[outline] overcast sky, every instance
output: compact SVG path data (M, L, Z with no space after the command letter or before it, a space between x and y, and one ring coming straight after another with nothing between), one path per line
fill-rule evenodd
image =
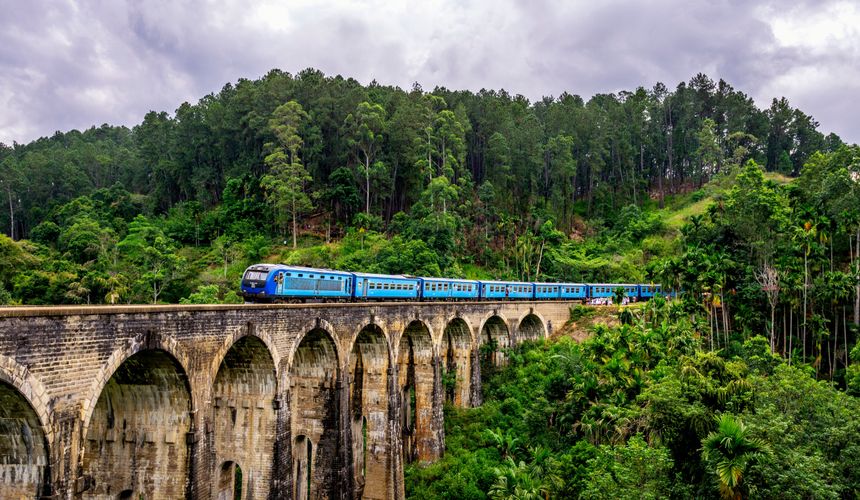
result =
M183 101L192 102L240 78L256 79L276 67L293 74L307 67L355 78L364 83L374 80L407 88L416 80L427 90L441 84L452 89L502 88L534 99L567 91L587 98L597 92L612 92L665 82L670 88L700 72L724 79L766 108L774 96L783 96L819 121L821 132L835 132L848 142L860 142L860 9L857 1L662 0L658 1L432 0L404 2L329 0L321 2L299 1L63 0L0 0L0 143L25 142L58 130L83 129L104 123L133 126L150 110L173 112Z

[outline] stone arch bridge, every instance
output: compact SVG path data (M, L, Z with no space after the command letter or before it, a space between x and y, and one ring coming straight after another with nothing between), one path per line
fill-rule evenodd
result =
M480 363L504 363L504 354L480 346L507 346L545 337L568 320L568 302L478 302L474 303L372 303L350 304L0 308L0 498L113 499L160 499L403 498L403 465L410 461L434 461L444 452L443 407L446 400L461 407L481 404Z

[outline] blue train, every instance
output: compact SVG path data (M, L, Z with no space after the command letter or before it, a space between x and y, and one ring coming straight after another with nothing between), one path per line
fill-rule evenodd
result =
M247 302L277 302L395 300L573 300L609 303L617 287L623 287L628 301L646 300L662 293L661 284L557 283L473 280L362 273L273 264L257 264L248 267L242 278L241 292Z

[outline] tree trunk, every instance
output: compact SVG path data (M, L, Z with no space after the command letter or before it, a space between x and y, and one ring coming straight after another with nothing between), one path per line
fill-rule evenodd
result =
M845 367L847 368L849 364L849 347L847 335L847 329L848 331L847 325L846 308L844 307L842 308L843 318L843 342L845 350Z
M802 317L803 321L802 326L802 340L803 344L802 349L803 360L805 361L806 357L807 326L807 304L808 282L808 248L804 255L804 278L803 301L803 306Z
M771 346L770 344L771 350L771 354L775 354L775 347L776 343L775 338L775 326L776 328L775 321L775 304L771 304Z
M860 326L860 282L855 287L854 319L854 324ZM855 248L856 256L854 260L855 265L860 259L860 226L857 227L856 234L856 241ZM855 275L855 279L857 278ZM846 346L847 349L847 343Z
M793 318L793 308L789 307L789 326L788 349L788 361L789 367L791 364L792 357L793 339L793 325L794 327Z
M365 160L366 192L366 213L370 216L370 172L369 174L370 157L365 153Z
M543 251L544 249L545 241L546 240L542 241L541 246L539 251L539 255L536 268L536 272L534 276L536 281L539 277Z
M293 249L297 249L297 216L295 203L295 199L293 199L292 206L292 240L293 246L292 244Z
M14 242L15 238L15 224L14 215L13 200L12 196L11 187L7 185L7 192L9 208L10 218L10 237Z

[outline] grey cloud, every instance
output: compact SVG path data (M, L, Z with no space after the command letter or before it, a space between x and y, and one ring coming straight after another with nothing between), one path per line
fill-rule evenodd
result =
M775 11L800 16L831 2L794 1L789 9L782 2L729 0L706 2L663 0L655 2L563 2L559 1L499 2L484 0L468 3L445 0L435 4L392 5L381 0L310 5L299 2L287 4L288 19L248 19L248 4L232 0L220 2L120 1L0 2L0 142L25 142L53 132L104 123L135 125L149 109L174 111L182 101L193 101L237 78L257 78L276 66L292 73L311 66L328 73L407 87L416 80L427 89L439 85L454 89L502 88L534 99L567 91L584 97L663 82L671 87L701 71L726 80L755 98L760 106L768 106L772 92L784 92L791 102L820 121L824 132L835 131L850 141L860 141L860 124L853 123L860 106L853 103L858 86L857 51L827 46L826 57L802 48L780 46L766 15ZM783 77L812 66L833 77L819 93Z

